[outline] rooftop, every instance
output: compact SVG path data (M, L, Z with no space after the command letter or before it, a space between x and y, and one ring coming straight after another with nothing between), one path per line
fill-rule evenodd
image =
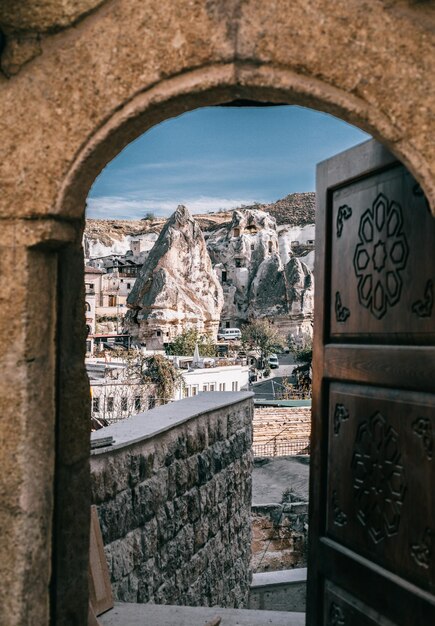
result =
M85 266L85 275L88 274L96 274L100 275L101 274L105 274L106 272L102 270L92 266L87 266L89 265Z

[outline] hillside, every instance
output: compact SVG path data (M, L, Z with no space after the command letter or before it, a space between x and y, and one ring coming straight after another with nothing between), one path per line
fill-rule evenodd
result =
M269 204L261 204L245 208L258 208L272 215L277 220L277 225L286 224L292 226L302 226L315 223L315 209L316 197L315 192L306 192L302 193L296 193L290 194L281 199Z
M113 241L119 241L128 236L135 236L147 233L159 234L166 221L165 218L125 220L86 219L85 238L100 241L103 245L110 246ZM292 226L302 226L314 223L315 219L315 192L306 192L304 193L293 193L273 203L267 204L257 204L246 208L257 208L267 212L275 218L278 225L285 224ZM230 222L232 218L232 210L213 213L197 214L192 217L198 222L202 231L212 231Z
M290 194L280 200L265 206L264 210L268 212L275 217L278 225L283 224L288 224L292 226L302 226L315 223L315 216L316 196L315 192L305 192L303 193L296 193Z

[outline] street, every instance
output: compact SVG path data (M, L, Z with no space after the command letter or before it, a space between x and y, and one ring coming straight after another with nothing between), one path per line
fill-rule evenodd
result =
M255 383L249 388L255 393L255 399L268 399L270 400L274 398L274 387L276 392L278 390L283 378L290 378L293 370L296 365L294 358L292 354L277 354L280 366L276 369L272 370L273 377L271 377L261 382Z

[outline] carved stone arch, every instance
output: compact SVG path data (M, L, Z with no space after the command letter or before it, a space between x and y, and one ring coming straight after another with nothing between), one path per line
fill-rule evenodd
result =
M431 172L426 169L421 157L403 142L397 142L398 130L385 113L363 99L333 87L313 77L295 74L293 70L268 64L255 66L250 63L237 62L226 65L212 65L170 77L135 95L121 106L99 127L90 134L75 157L64 178L54 205L55 214L69 217L82 217L88 192L94 180L108 162L132 141L154 126L168 119L197 108L239 101L278 104L290 104L304 106L331 114L364 130L380 141L404 163L422 185L427 196L431 199ZM435 215L435 191L433 209Z
M0 162L0 215L5 225L0 234L6 286L14 283L3 312L8 337L3 351L2 416L0 460L3 467L1 568L5 601L2 610L8 624L47 623L50 601L53 624L85 623L87 610L88 493L89 391L83 365L85 329L83 315L83 260L80 245L85 199L91 184L103 166L133 139L158 122L198 107L238 100L298 104L331 113L366 130L388 147L412 172L435 210L435 124L431 113L435 108L434 10L429 3L379 1L367 7L358 0L331 3L326 0L282 0L273 4L262 0L120 0L81 0L82 13L61 17L52 14L53 6L62 12L68 3L43 0L38 3L0 3L0 27L9 35L0 62L0 115L2 158ZM32 20L32 4L41 12ZM9 425L14 424L14 436L10 438ZM58 559L51 562L52 547ZM17 262L23 270L16 276ZM47 296L39 299L38 288Z
M373 106L365 101L311 77L296 75L293 71L267 64L256 67L250 64L232 63L221 65L212 65L168 78L134 96L120 107L100 127L96 128L79 150L64 179L55 204L55 211L58 215L82 219L86 196L94 179L106 164L129 143L149 128L169 118L198 107L210 105L217 105L236 100L245 100L261 102L301 104L331 113L368 131L394 151L408 164L414 163L412 152L403 144L396 144L397 129L383 112L375 110ZM340 309L343 318L350 314L343 302ZM414 168L421 182L421 171Z

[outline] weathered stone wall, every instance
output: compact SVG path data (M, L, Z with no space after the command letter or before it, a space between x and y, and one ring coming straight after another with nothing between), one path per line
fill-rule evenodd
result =
M303 501L289 503L256 505L252 505L252 570L260 572L282 570L297 567L305 567L307 563L308 508L308 503Z
M92 500L97 505L115 599L122 601L196 605L247 606L250 581L250 550L252 403L249 394L216 393L217 405L226 397L227 406L205 411L158 435L139 442L97 452L91 458ZM168 410L180 412L184 405L201 408L202 396L169 405ZM162 414L166 407L160 407L141 416L148 421L155 413ZM100 436L112 433L113 426L99 431ZM231 397L236 397L235 404L231 404Z
M305 612L306 608L306 598L307 568L293 568L295 569L277 571L265 572L254 574L250 592L249 605L249 609L259 610L295 612Z

